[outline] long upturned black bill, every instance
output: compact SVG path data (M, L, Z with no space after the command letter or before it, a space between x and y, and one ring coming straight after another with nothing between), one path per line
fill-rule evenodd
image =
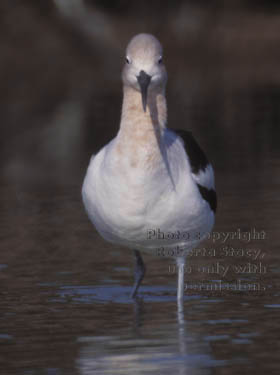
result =
M151 80L151 76L147 74L142 70L141 69L139 76L137 76L137 79L140 86L142 98L142 103L144 112L146 112L147 98L148 88Z

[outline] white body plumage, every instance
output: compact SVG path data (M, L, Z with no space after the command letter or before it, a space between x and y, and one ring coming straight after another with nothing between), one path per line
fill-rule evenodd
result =
M214 221L214 214L209 205L201 196L197 184L210 188L214 187L213 169L210 165L198 175L194 175L191 171L191 167L181 139L173 132L165 129L162 135L162 144L167 145L166 156L171 175L167 171L166 164L161 154L153 160L153 164L149 160L149 151L145 148L138 150L138 160L136 166L131 161L136 151L131 148L118 152L118 136L114 139L100 151L97 155L92 157L84 182L82 191L83 199L88 215L98 231L104 239L134 249L149 251L156 250L160 247L170 248L179 246L180 248L189 249L197 245L213 227ZM184 235L171 239L150 238L149 231L156 228L165 233L180 233Z

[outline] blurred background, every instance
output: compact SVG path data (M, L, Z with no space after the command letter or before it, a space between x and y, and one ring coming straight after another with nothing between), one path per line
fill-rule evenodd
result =
M169 75L167 91L169 108L169 127L191 128L201 138L213 156L216 168L229 168L225 161L233 163L230 167L244 170L262 162L263 154L268 150L277 151L279 130L279 67L280 51L279 47L280 7L276 1L246 0L228 1L226 6L223 1L180 1L160 2L115 0L111 1L67 0L12 2L2 0L1 5L1 50L0 73L2 86L0 103L1 129L1 181L20 189L31 184L60 184L81 182L89 156L115 135L119 124L122 89L120 77L126 45L131 37L140 32L154 33L162 42L165 52L165 62ZM228 146L235 143L235 155L228 152ZM252 151L248 159L241 156L248 150Z
M128 320L135 323L129 299L114 301L114 293L106 287L101 293L107 305L95 305L95 289L88 288L83 299L72 301L78 290L61 294L61 288L70 286L107 285L121 284L127 293L132 282L130 254L103 241L89 222L82 207L80 191L90 156L116 135L120 118L122 98L121 72L127 43L138 32L153 33L164 46L164 59L169 77L167 91L169 127L190 129L214 164L219 202L215 231L249 230L254 228L266 231L267 241L261 245L270 272L261 276L267 287L261 303L250 295L240 297L244 306L252 306L252 310L234 310L240 301L230 294L226 307L211 303L187 318L205 322L223 310L225 321L235 316L237 321L242 316L253 324L252 333L261 332L252 344L237 337L231 338L239 329L234 320L229 322L228 329L218 331L225 339L223 349L214 342L207 349L206 369L192 374L208 374L217 366L215 374L238 374L240 354L233 345L244 343L244 358L250 362L242 369L248 373L280 373L274 349L278 338L273 327L279 324L279 304L270 309L279 289L279 259L280 117L280 3L275 0L211 0L136 1L120 0L41 0L15 1L0 0L0 161L1 165L0 184L0 280L1 310L0 339L3 374L48 374L137 373L113 369L107 363L95 373L89 362L93 352L81 351L82 336L98 331L103 338L113 330L119 341ZM165 341L173 331L169 315L176 303L174 289L172 305L160 304L151 297L147 308L153 323L166 328L159 340ZM176 285L176 279L167 274L167 265L147 256L149 266L144 285ZM140 373L170 373L170 369L163 366L160 372L151 368ZM237 363L213 362L211 358L224 361L230 357L236 357ZM186 358L180 358L178 366L184 374ZM211 337L218 337L214 326L210 324ZM197 332L200 344L206 332ZM143 337L150 331L147 320ZM134 352L135 342L126 347ZM111 356L105 340L102 344ZM174 370L177 362L171 362Z

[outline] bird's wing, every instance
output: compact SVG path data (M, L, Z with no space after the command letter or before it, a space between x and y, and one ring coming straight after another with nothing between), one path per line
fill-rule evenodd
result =
M173 130L181 139L183 141L184 147L190 163L192 174L192 176L196 183L203 199L209 203L211 209L215 212L217 207L217 198L215 189L214 178L214 174L213 169L206 156L206 155L197 142L193 136L191 132L184 130Z

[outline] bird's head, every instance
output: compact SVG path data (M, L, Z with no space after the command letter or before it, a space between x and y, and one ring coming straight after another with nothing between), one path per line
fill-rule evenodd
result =
M151 34L138 34L132 38L127 47L126 51L125 64L123 70L122 77L124 85L131 87L141 93L142 98L143 110L146 111L148 92L155 90L160 90L164 89L167 79L167 74L163 62L163 54L160 42Z

